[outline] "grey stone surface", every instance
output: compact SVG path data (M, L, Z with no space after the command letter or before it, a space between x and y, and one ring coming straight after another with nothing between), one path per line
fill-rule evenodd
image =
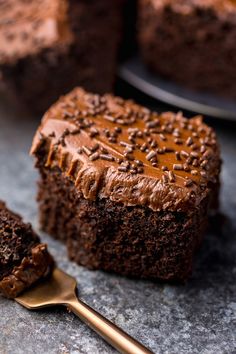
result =
M197 258L193 275L187 284L180 286L132 280L100 272L91 272L68 261L65 247L59 243L50 239L47 235L40 233L42 239L48 243L51 251L62 268L77 279L80 296L89 304L148 346L156 353L200 353L204 354L227 353L236 353L236 160L236 127L230 129L217 125L217 130L221 141L224 163L223 170L222 211L228 217L222 232L208 232ZM74 316L59 308L35 312L29 312L12 301L0 298L0 354L57 353L111 353L116 352ZM5 200L12 209L20 213L37 228L37 208L35 200L37 174L34 170L32 159L27 155L38 120L18 114L14 114L5 104L0 103L0 198Z

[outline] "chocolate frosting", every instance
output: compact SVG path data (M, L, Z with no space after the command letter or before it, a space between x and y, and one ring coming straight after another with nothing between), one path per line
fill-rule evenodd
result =
M45 159L45 167L50 169L55 167L60 169L64 175L73 181L79 193L86 199L109 198L113 201L129 206L139 205L148 207L154 210L172 210L184 211L193 206L198 206L200 202L208 193L209 184L216 182L219 174L220 164L219 150L214 131L202 122L202 118L198 116L189 120L183 117L181 113L176 114L169 112L159 114L151 111L129 100L125 100L108 94L103 96L87 93L82 88L77 88L58 101L45 115L35 135L31 151L38 159Z
M0 292L6 297L10 298L14 298L18 296L22 292L28 288L37 281L42 278L47 276L50 272L52 268L53 264L53 260L47 250L47 246L44 244L38 244L32 248L31 253L29 256L24 257L20 264L20 265L14 267L11 273L0 280Z
M1 45L0 50L0 64L5 63L13 63L17 60L27 55L35 54L43 48L47 48L53 45L61 46L61 50L65 50L68 45L72 40L72 35L68 23L68 2L64 0L38 0L34 1L12 0L0 1L0 41Z
M196 9L209 9L216 12L219 17L227 18L227 19L235 21L236 19L236 0L141 0L145 4L152 4L156 9L160 9L164 7L170 6L171 9L184 15L188 15L194 13Z

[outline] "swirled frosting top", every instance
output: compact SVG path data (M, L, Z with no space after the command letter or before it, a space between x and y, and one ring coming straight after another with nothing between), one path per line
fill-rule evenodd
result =
M0 41L1 45L0 50L0 64L7 63L13 63L27 55L31 55L36 53L43 49L57 44L63 48L72 41L72 35L68 23L68 3L64 0L36 0L32 1L18 0L8 0L6 1L0 1Z
M63 174L73 180L78 191L85 199L107 198L125 205L138 205L147 206L154 210L185 210L191 205L195 206L207 195L209 182L215 182L218 176L220 167L219 149L214 131L202 122L202 118L198 116L189 120L183 117L181 113L175 114L170 112L159 114L141 106L129 100L125 100L108 94L101 96L85 92L82 88L77 88L62 98L50 108L43 118L42 122L35 135L31 151L48 169L59 167Z

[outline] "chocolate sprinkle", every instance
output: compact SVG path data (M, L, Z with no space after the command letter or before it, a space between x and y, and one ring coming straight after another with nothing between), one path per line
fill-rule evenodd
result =
M170 182L175 182L176 178L175 179L175 175L172 171L168 171L168 175Z
M173 169L176 170L183 170L183 165L181 164L173 164Z
M82 146L82 149L84 153L88 156L92 155L91 154L91 150L85 146Z
M123 172L127 172L128 168L127 170L127 167L123 166L119 166L118 169L118 171Z
M156 152L153 150L152 150L146 155L146 159L149 161L154 157L156 157Z
M195 176L198 175L198 171L196 170L191 170L191 174Z
M185 186L188 187L192 186L193 185L193 181L191 179L187 179L184 183Z
M93 153L91 156L90 154L89 160L93 161L98 159L99 158L99 154L100 153L97 152Z
M191 137L188 137L187 141L186 139L186 144L187 146L191 146L193 143L193 141Z
M114 157L110 155L106 154L100 154L100 158L103 160L110 161L114 161Z
M177 160L180 161L181 160L181 156L179 151L176 151L175 154Z
M186 151L182 150L181 150L180 154L182 154L180 155L186 158L190 157L189 156L189 155Z

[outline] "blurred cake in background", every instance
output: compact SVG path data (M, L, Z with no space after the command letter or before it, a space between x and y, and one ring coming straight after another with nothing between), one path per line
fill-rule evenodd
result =
M138 23L140 51L144 61L152 71L166 78L187 86L187 87L204 91L235 99L236 93L236 0L139 0L139 18Z
M122 31L123 11L123 0L112 1L108 0L40 0L29 1L21 0L0 1L0 80L1 88L29 110L35 112L41 112L47 109L61 94L65 93L77 85L82 85L89 90L101 93L112 90L114 81L118 48Z

